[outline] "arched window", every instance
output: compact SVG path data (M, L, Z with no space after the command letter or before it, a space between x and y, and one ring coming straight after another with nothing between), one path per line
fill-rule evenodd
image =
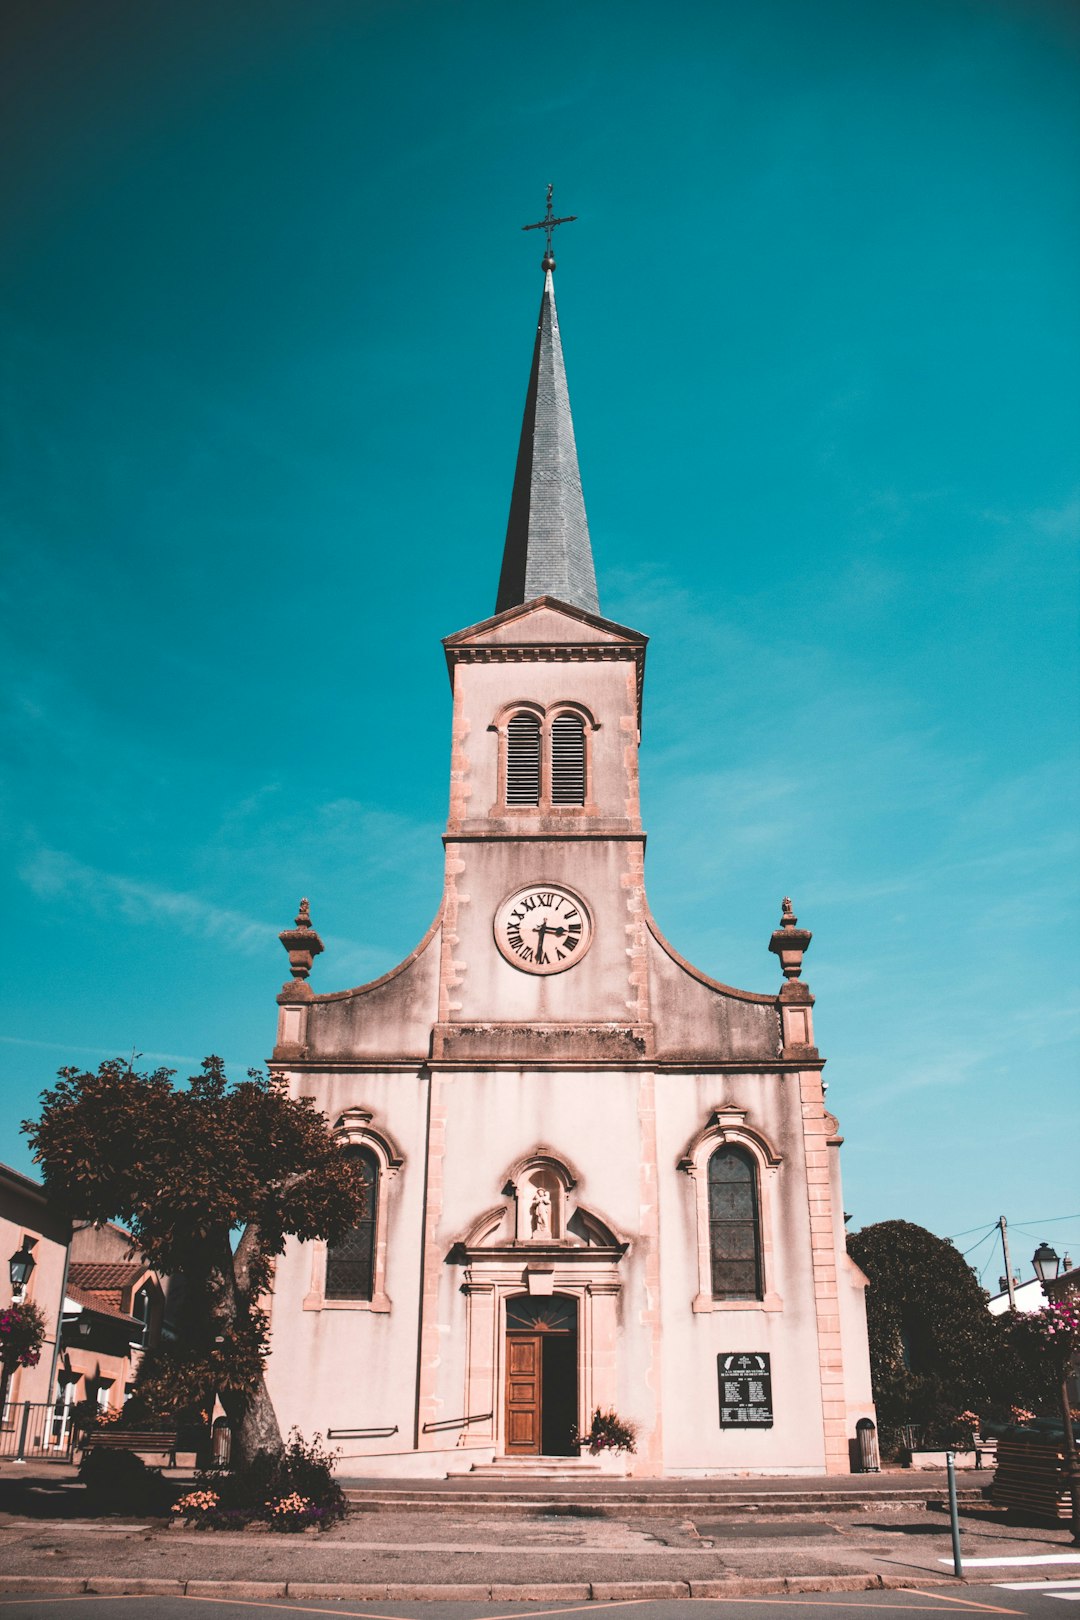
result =
M553 719L551 727L551 800L554 805L584 805L586 796L586 748L584 722L578 714L560 713Z
M759 1299L761 1295L761 1255L756 1168L750 1153L737 1146L723 1145L712 1154L708 1163L708 1198L712 1293L715 1299Z
M374 1153L368 1147L344 1147L344 1152L358 1170L364 1191L363 1213L357 1225L337 1243L328 1247L326 1257L325 1298L371 1301L373 1290L379 1176L378 1163Z
M537 805L540 799L541 777L541 727L538 715L525 711L516 713L510 719L507 730L506 769L506 804L511 805Z

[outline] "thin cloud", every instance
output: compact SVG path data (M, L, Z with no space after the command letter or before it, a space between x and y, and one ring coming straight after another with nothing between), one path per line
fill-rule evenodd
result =
M113 1046L105 1048L75 1044L68 1044L15 1036L0 1036L0 1045L24 1047L74 1055L91 1056L106 1059L132 1056L130 1052L125 1053L125 1043L119 1042ZM174 1063L186 1065L197 1065L201 1060L188 1055L136 1050L133 1055L136 1062L143 1060L164 1063Z
M277 937L277 929L237 912L214 905L198 895L173 890L91 867L62 851L44 848L38 850L19 868L19 876L39 898L67 898L101 913L118 911L129 921L137 924L178 926L186 934L222 938L246 954L256 954Z

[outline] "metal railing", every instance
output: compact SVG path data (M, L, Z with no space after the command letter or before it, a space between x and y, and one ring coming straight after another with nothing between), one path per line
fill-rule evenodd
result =
M390 1427L350 1428L327 1428L327 1439L385 1438L398 1433L398 1424Z
M72 1457L74 1434L70 1408L50 1403L21 1402L8 1407L0 1434L0 1458L20 1462L48 1460L68 1463Z
M430 1422L425 1422L422 1426L422 1433L440 1432L453 1429L467 1428L470 1424L490 1421L493 1417L492 1411L484 1414L478 1414Z

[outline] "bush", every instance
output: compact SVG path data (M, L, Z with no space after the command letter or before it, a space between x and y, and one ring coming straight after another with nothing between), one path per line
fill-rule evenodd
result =
M866 1300L872 1383L879 1424L883 1430L913 1427L921 1431L922 1444L932 1449L958 1443L967 1427L960 1414L975 1411L988 1418L1006 1406L1014 1386L1000 1323L986 1309L987 1297L970 1268L951 1242L905 1220L873 1224L847 1237L848 1252L869 1278Z
M326 1450L318 1433L309 1443L294 1429L280 1455L261 1450L250 1462L231 1473L211 1469L198 1475L197 1488L174 1504L173 1510L193 1526L213 1528L242 1528L246 1523L263 1522L276 1531L296 1532L310 1527L324 1528L345 1517L348 1509L346 1497L332 1474L336 1454Z

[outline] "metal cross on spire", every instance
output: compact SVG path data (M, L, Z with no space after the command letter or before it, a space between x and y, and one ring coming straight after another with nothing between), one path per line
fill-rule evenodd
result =
M553 185L549 183L547 187L546 212L544 219L522 227L523 230L544 229L546 234L546 248L541 268L546 272L556 269L556 262L552 252L552 233L557 226L576 220L577 216L554 217L552 204L553 192Z

